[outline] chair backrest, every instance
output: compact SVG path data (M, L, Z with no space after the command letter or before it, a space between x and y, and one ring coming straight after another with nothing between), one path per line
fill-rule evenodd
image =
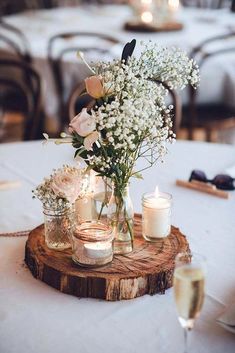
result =
M235 12L235 0L232 0L231 3L231 11L234 12Z
M28 63L31 63L32 61L30 50L30 46L28 41L23 33L17 28L4 21L4 20L0 18L0 42L4 42L2 43L7 46L7 49L10 49L13 54L17 55L18 58L23 60Z
M61 123L62 128L69 122L68 118L65 113L65 107L66 91L64 76L66 69L64 70L62 66L65 59L65 55L69 54L73 54L74 59L77 52L81 51L85 53L94 52L94 51L99 54L100 58L106 54L109 54L112 47L113 46L119 43L119 40L108 35L89 32L68 32L55 35L56 36L51 37L48 43L48 58L54 78L55 86L57 92L59 104L59 112ZM104 47L99 46L99 41L106 44ZM96 44L94 45L89 45L89 40Z
M70 96L68 102L67 109L67 113L69 117L69 121L71 121L75 115L79 113L83 107L91 108L94 104L94 100L87 94L84 94L85 90L85 84L81 83L75 87ZM165 83L159 81L155 82L163 85L168 92L173 105L174 106L173 111L173 130L176 135L179 130L182 118L182 105L180 97L177 92L173 90Z
M192 50L190 56L192 59L196 59L198 65L200 70L207 60L214 57L218 55L225 54L235 53L235 32L230 32L230 33L208 38L201 43ZM188 122L189 124L189 138L192 139L193 130L197 124L198 120L197 113L197 104L196 102L198 93L200 88L196 91L193 87L189 86L189 100L190 118ZM209 46L216 44L214 48Z
M218 9L224 7L228 2L228 0L181 0L182 5L185 6L191 6L201 8L209 8Z
M94 100L86 93L85 87L85 83L83 82L73 88L73 89L68 100L67 107L66 106L67 115L70 121L72 120L74 116L78 114L84 107L90 108L93 106Z
M41 98L41 84L40 77L36 71L28 64L23 61L11 59L0 59L0 82L1 92L5 90L10 90L20 94L25 100L27 104L25 115L24 126L24 140L29 140L39 138L39 114L40 110ZM20 75L15 77L11 75L7 78L7 70L11 71L12 70L19 71ZM19 81L18 76L24 77L28 77L27 82L24 80ZM0 107L0 110L3 110L3 107Z

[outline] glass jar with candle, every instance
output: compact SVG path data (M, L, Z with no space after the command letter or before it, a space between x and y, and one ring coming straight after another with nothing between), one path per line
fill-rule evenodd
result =
M171 210L172 196L167 193L159 192L157 188L154 193L147 193L143 195L142 200L142 225L143 237L148 241L156 241L160 238L166 237L170 234L171 228Z
M44 221L45 241L48 248L56 250L63 250L71 247L71 237L74 229L75 223L75 218L74 207L72 204L70 207L62 209L43 208L44 217Z
M106 264L112 261L113 257L113 252L112 243L113 239L112 230L109 226L101 222L93 221L87 221L77 226L74 233L72 237L72 258L74 262L84 267L92 267L101 266Z

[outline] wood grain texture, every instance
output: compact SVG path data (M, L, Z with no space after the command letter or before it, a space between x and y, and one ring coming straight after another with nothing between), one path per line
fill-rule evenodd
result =
M135 236L133 252L125 255L115 255L113 261L109 264L102 267L90 269L80 267L73 262L71 258L71 248L62 252L48 249L44 240L44 225L39 226L30 233L26 243L25 254L25 261L34 277L63 292L69 294L79 297L87 297L98 298L113 301L127 299L132 299L147 294L165 293L165 290L172 286L172 281L174 266L174 259L177 253L184 251L189 250L189 246L185 236L176 228L172 226L171 234L167 237L153 243L146 242L142 237L141 222L141 215L136 214L134 230Z

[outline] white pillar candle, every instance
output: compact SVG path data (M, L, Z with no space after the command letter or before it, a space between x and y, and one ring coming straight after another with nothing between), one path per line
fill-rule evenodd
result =
M179 4L180 6L179 0L168 0L168 20L171 21L175 20L175 17L179 9Z
M95 202L93 198L93 194L88 194L84 197L76 200L75 205L75 211L78 217L79 224L80 223L86 221L96 220L98 216L96 210L95 206Z
M168 236L170 232L171 226L171 195L166 193L160 193L157 187L154 193L144 194L142 199L143 213L143 220L142 224L143 230L143 236L146 240L153 241L158 238L162 238Z

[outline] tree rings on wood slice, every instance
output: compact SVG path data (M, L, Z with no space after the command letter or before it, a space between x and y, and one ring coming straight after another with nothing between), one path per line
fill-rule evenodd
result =
M26 243L25 254L25 261L34 277L63 292L69 294L79 297L87 297L98 298L110 301L114 301L126 299L131 299L148 294L152 295L158 293L164 294L166 289L172 286L173 273L174 269L174 259L177 253L189 250L189 246L185 236L178 229L172 226L170 235L153 243L147 242L143 239L141 226L142 220L141 215L135 214L134 230L135 236L133 252L125 255L115 255L112 263L106 265L102 267L89 269L80 267L73 262L71 258L71 248L63 251L57 251L47 248L44 239L44 224L38 227L30 232L29 237Z

